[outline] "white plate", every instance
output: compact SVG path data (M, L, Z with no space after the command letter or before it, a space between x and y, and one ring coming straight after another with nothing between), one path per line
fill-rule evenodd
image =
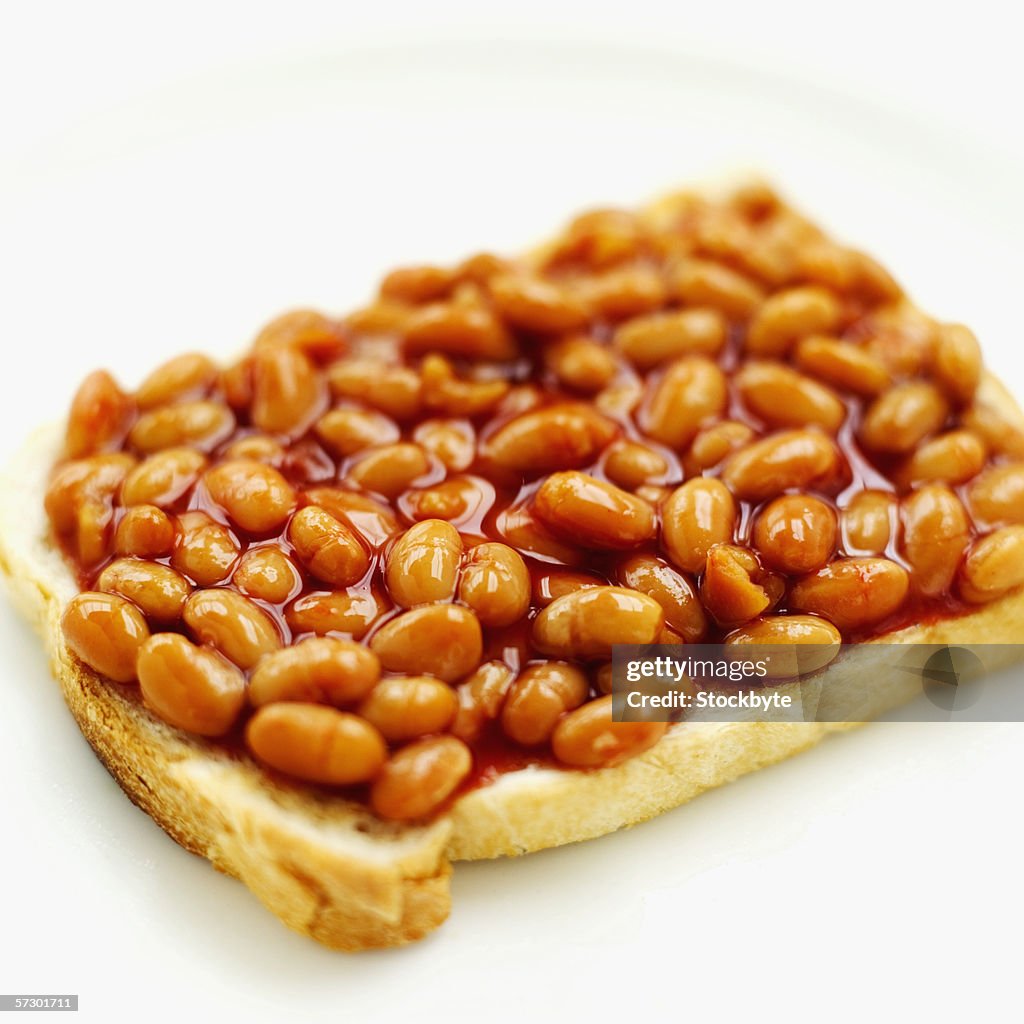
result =
M5 356L16 365L0 379L0 439L8 452L33 423L61 414L78 379L97 364L115 368L129 386L163 357L193 347L228 355L242 346L262 320L288 306L315 305L339 311L366 297L380 273L398 262L454 258L480 247L514 251L539 239L571 213L596 202L627 204L716 173L760 169L837 234L883 258L930 311L977 326L991 365L1013 383L1021 371L1019 299L1020 169L898 115L790 80L662 52L545 46L475 47L461 45L345 52L332 59L228 73L125 105L5 170L0 210ZM1019 919L1017 797L1021 732L1016 726L886 726L862 730L626 834L513 862L460 866L455 874L453 918L434 938L409 949L349 958L329 953L285 930L239 886L179 849L121 796L65 713L33 636L6 610L0 618L6 689L0 724L0 788L5 814L4 989L81 993L84 1019L124 1020L155 999L157 1019L278 1019L300 1010L304 1019L388 1018L405 1007L407 1021L460 1012L487 1021L568 1013L639 1017L660 1008L689 1017L717 1007L764 1016L769 1002L782 1007L858 1005L868 997L862 983L911 978L978 1012L999 985L972 992L968 979L1013 977L1008 923Z

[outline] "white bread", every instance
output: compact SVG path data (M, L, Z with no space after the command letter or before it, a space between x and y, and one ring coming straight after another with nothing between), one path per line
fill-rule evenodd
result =
M829 733L851 727L846 723L693 723L676 726L651 750L616 767L593 772L531 768L507 774L493 784L467 793L435 821L417 826L382 823L357 803L270 781L254 763L167 726L119 688L83 666L65 647L58 621L64 605L77 589L71 573L49 538L43 507L44 481L60 449L61 429L57 425L37 432L0 477L0 564L17 606L41 632L67 703L89 743L128 796L181 845L243 881L282 922L328 946L348 950L395 945L418 939L440 924L449 913L451 861L520 854L594 837L646 820L712 788L811 747ZM1006 643L1024 634L1024 593L1016 592L964 616L912 627L884 637L886 643ZM880 673L875 691L859 691L865 719L919 690L912 677ZM1024 419L1006 390L991 376L982 385L984 398L1019 423Z

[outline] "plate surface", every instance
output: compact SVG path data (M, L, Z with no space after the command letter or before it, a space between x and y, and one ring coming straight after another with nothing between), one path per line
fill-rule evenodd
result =
M930 312L975 326L991 366L1010 383L1022 379L1019 307L1020 171L894 113L786 79L661 51L561 46L451 47L370 49L205 78L163 94L131 100L5 169L0 200L0 251L8 370L0 379L0 452L8 455L33 424L62 414L79 379L98 364L113 368L128 386L168 355L196 347L228 358L276 311L306 304L340 312L366 298L380 274L397 263L453 259L481 247L514 252L542 238L571 214L593 204L630 205L694 180L758 170L837 235L883 259ZM34 638L6 607L0 615L6 689L0 724L0 792L7 817L3 850L6 990L80 992L84 1019L120 1020L158 996L159 1018L341 1019L371 1012L374 1020L475 1016L488 1021L627 1007L631 1016L662 1010L765 1012L764 1000L829 1006L868 970L876 981L909 973L934 986L938 957L954 956L956 974L1010 975L1012 942L1001 933L1024 909L1016 877L1019 837L1013 823L1022 758L1019 726L886 725L861 731L727 788L632 832L518 861L464 865L455 872L453 918L432 939L408 949L349 958L329 953L285 930L238 885L179 849L121 796L66 714ZM953 950L933 948L941 933L962 937ZM995 992L970 995L975 1013Z

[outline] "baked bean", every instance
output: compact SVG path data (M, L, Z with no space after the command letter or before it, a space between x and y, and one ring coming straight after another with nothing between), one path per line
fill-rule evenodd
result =
M196 398L206 393L215 381L218 367L207 356L197 353L187 353L167 361L146 377L135 393L135 399L140 409L149 409L187 397Z
M700 254L724 260L747 254L746 250L760 244L764 230L756 233L738 212L715 204L706 206L692 224L693 245Z
M977 338L969 328L959 324L943 324L938 329L931 370L935 380L952 401L961 405L968 404L973 398L981 378L982 368L981 350Z
M345 345L345 334L340 324L314 310L298 309L280 315L264 326L255 339L253 346L254 351L285 347L298 351L310 358L321 361L338 356Z
M845 419L846 411L842 402L829 388L781 364L751 361L742 366L733 378L736 388L746 407L770 427L795 427L816 426L833 435Z
M515 677L511 669L502 661L490 661L482 664L456 688L458 707L449 731L456 737L468 743L479 738L488 722L498 719L507 693Z
M79 561L85 566L94 566L108 556L110 530L113 520L113 504L115 496L134 460L130 455L111 454L90 457L65 464L54 473L44 497L44 506L56 532L68 539Z
M117 594L133 602L152 621L160 623L173 623L180 617L185 602L192 589L181 575L169 567L156 562L133 558L122 558L111 562L99 576L96 586L99 591Z
M479 252L465 259L456 268L455 273L457 278L460 282L467 281L481 285L485 284L493 277L512 269L513 263L507 259L488 252Z
M547 364L563 387L589 394L600 391L608 385L617 374L616 360L608 348L589 338L580 336L566 339L545 349L544 357Z
M580 472L571 471L553 474L546 479L534 497L534 508L538 517L553 530L584 546L605 549L620 549L634 547L654 537L657 525L654 513L648 503L612 485Z
M496 524L499 535L514 549L548 561L553 561L572 566L579 565L585 558L582 550L560 540L524 506L513 506L501 513L498 517Z
M883 553L889 544L893 529L897 503L892 494L876 491L863 491L852 496L848 505L842 513L843 546L847 553L870 554L875 555Z
M447 296L455 283L455 275L449 270L441 267L429 265L420 265L394 269L382 279L379 291L381 296L407 303L417 304L439 300Z
M317 578L335 587L345 587L355 583L365 575L370 566L369 554L355 532L324 509L317 506L306 506L294 515L288 527L288 538L294 546L296 554L305 568Z
M300 574L293 561L278 547L271 545L263 547L250 547L241 558L232 577L232 584L248 596L274 604L283 604L301 588L302 582Z
M275 439L262 434L252 434L241 438L227 446L223 452L223 458L228 459L237 459L257 461L271 466L278 467L284 462L286 451L283 445Z
M819 286L810 285L791 288L774 293L762 303L750 323L746 343L748 353L757 356L781 357L786 355L796 342L807 336L831 332L838 325L841 313L839 305L832 293Z
M399 676L381 680L362 701L358 710L359 715L376 727L389 743L403 742L446 730L454 718L457 708L456 692L447 684L430 676Z
M682 462L684 471L687 477L698 476L705 470L716 466L732 453L752 441L755 433L749 426L738 421L723 420L699 431L693 440Z
M89 499L107 502L112 501L135 462L132 456L122 453L93 456L68 462L55 469L47 487L44 499L45 510L58 533L69 533L75 529L78 511L83 502Z
M501 715L501 723L504 733L516 742L526 746L534 746L548 741L561 715L583 704L589 694L589 683L584 671L566 662L549 661L527 666L514 681L506 697Z
M250 669L265 655L281 647L281 637L276 626L267 613L249 599L231 589L217 588L198 590L190 595L184 606L183 620L200 642L214 647L245 671Z
M604 694L609 694L613 693L614 687L613 662L606 662L598 667L594 674L594 686L597 692Z
M895 386L874 401L865 413L860 433L861 440L872 450L879 452L906 453L914 449L926 437L940 428L949 414L948 404L935 387L927 382L914 381Z
M523 273L496 275L489 280L489 290L498 313L511 325L524 330L547 334L568 332L583 326L587 320L587 312L579 298L568 287Z
M768 679L783 678L812 674L829 664L840 653L842 638L840 632L831 622L813 615L771 615L746 624L729 633L723 642L726 648L752 645L766 648L777 645L794 646L797 650L774 653L769 649L761 650L768 662ZM802 647L811 648L803 652Z
M797 249L795 256L796 269L800 277L810 283L822 285L842 294L852 291L855 287L858 269L856 257L853 252L825 240L818 240L804 245Z
M375 813L384 819L403 820L421 818L433 813L458 787L469 774L472 767L472 755L464 743L452 736L438 736L417 741L402 748L387 761L371 787L370 804Z
M838 559L812 575L804 577L796 582L790 591L789 604L794 611L815 613L826 618L842 630L856 630L881 622L899 609L907 595L910 581L906 570L895 562L882 558L858 557Z
M664 504L671 495L673 488L668 486L656 485L644 485L637 488L635 492L636 496L649 503L653 508L658 509Z
M625 417L630 415L640 403L643 397L644 389L642 383L638 380L629 380L609 385L593 397L592 401L595 408L604 414L616 417Z
M331 365L327 372L328 381L332 392L336 398L356 400L376 409L394 419L401 421L412 419L418 415L422 406L423 386L419 376L411 368L393 365L372 358L345 358Z
M483 305L453 303L433 303L419 307L409 317L404 329L405 351L410 354L438 352L451 356L473 359L508 360L517 357L517 346L514 338L490 309Z
M552 736L552 748L556 758L564 764L579 768L613 767L653 747L664 735L668 727L667 722L613 722L612 717L612 696L608 695L587 703L566 715L558 724Z
M757 223L777 212L782 208L782 201L776 192L766 182L759 180L750 180L735 187L728 198L730 205L740 212L743 217L752 222Z
M494 627L508 626L524 617L529 609L531 584L530 576L523 558L512 548L500 543L485 543L476 546L468 552L459 585L459 598L475 612L483 626Z
M305 432L322 410L326 402L326 389L312 361L298 349L287 346L258 349L253 360L253 395L251 407L251 417L253 425L267 432L297 436Z
M617 577L623 585L647 595L655 600L662 607L666 624L679 635L684 642L699 643L707 631L707 623L701 602L690 579L675 569L662 559L649 554L637 554L629 557L618 566Z
M969 541L970 523L965 509L957 496L946 487L934 485L922 486L903 501L901 510L903 530L902 549L911 571L911 581L917 591L929 596L939 596L949 590Z
M902 288L886 269L874 259L866 254L858 251L852 251L855 267L855 288L857 292L875 302L895 302L903 296Z
M77 595L69 602L62 615L61 626L66 644L78 658L101 675L118 682L126 683L136 680L136 662L140 648L150 635L145 619L137 607L119 595L86 591Z
M499 421L539 408L544 402L544 393L538 385L531 383L522 383L510 388L505 396L494 411L494 418Z
M76 459L100 452L106 448L119 445L128 429L135 404L122 391L109 373L99 370L89 375L80 386L73 399L65 432L65 451L69 458Z
M356 462L351 465L347 473L347 479L366 490L393 498L430 472L431 466L429 457L418 445L409 443L396 443L375 448L359 456Z
M800 250L807 242L808 233L800 222L789 214L772 218L751 236L747 245L740 239L730 255L744 271L754 275L775 289L795 282L800 273L797 256Z
M671 448L678 450L685 448L693 439L705 421L724 414L728 399L728 389L725 376L716 364L703 357L693 356L680 359L670 364L659 379L652 379L648 386L647 400L640 416L640 425L651 438Z
M588 212L574 219L563 236L554 244L546 262L550 265L562 262L583 262L588 268L600 268L614 265L636 255L641 239L641 232L636 216L626 211L611 209L601 209Z
M995 599L1024 584L1024 526L1018 524L1001 528L973 542L960 570L960 593L963 598L972 603L984 603Z
M452 682L468 674L480 663L482 652L482 636L479 619L471 610L456 605L437 604L420 607L405 612L387 622L371 636L370 645L388 671L407 674L424 673Z
M208 452L228 437L235 428L235 419L230 409L219 403L210 401L192 401L163 407L143 413L128 433L128 441L136 449L146 455L167 449L186 446Z
M581 283L582 299L593 317L610 320L620 320L650 312L663 306L667 296L665 284L659 272L652 268L632 267L603 273L585 278Z
M246 726L246 742L254 757L271 768L302 780L325 785L343 786L366 782L378 775L387 758L387 746L376 729L358 716L315 704L279 703L260 708Z
M221 463L206 472L203 478L212 498L223 508L233 522L246 532L262 534L279 529L296 507L297 500L295 491L275 468L250 460L233 460Z
M891 375L881 360L862 347L845 341L818 336L804 338L797 346L795 352L795 362L800 369L835 387L858 394L873 397L886 390L892 383Z
M633 490L653 481L667 476L670 471L669 463L662 455L645 445L633 441L619 440L609 446L604 462L604 470L613 483L627 490Z
M597 455L618 433L618 426L586 405L574 403L562 403L523 414L502 426L484 442L483 454L497 466L511 472L537 474L559 469L578 468L593 461Z
M359 336L375 335L400 336L404 329L412 309L409 303L382 298L368 305L352 312L345 318L345 326Z
M236 413L247 409L252 399L252 357L248 355L218 372L217 386L225 401Z
M757 501L773 497L790 488L809 488L826 482L839 468L839 454L833 442L825 436L812 430L795 430L771 434L735 452L723 465L722 479L736 497L744 500Z
M646 370L667 361L691 354L714 357L719 354L726 342L727 324L723 315L716 310L696 308L679 311L657 313L633 319L618 328L613 339L616 347L638 370Z
M966 482L979 473L986 462L987 448L977 435L968 430L954 430L938 436L925 443L912 454L896 474L896 478L906 487L917 483L939 481L954 485Z
M291 445L280 467L283 474L301 485L331 481L336 478L337 466L322 446L313 437L307 436Z
M1024 463L1011 463L989 468L972 482L967 493L968 502L975 521L987 525L1010 524L1024 522Z
M137 505L127 509L117 525L114 537L114 550L117 555L129 555L141 558L157 558L170 554L174 543L175 533L174 526L167 514L157 507L150 505Z
M299 597L286 609L285 618L294 635L312 633L322 635L336 632L346 634L357 640L362 638L383 610L375 594L357 591L333 591L313 592Z
M138 653L138 679L145 704L170 725L201 736L222 736L231 729L245 703L245 680L238 668L216 652L195 645L179 634L160 633L148 638Z
M495 496L493 486L483 478L473 477L452 478L432 487L406 492L400 500L402 511L414 520L439 519L450 521L479 518L493 502Z
M832 556L835 547L837 530L837 517L832 508L820 499L804 495L786 495L773 500L759 513L754 525L753 542L766 566L788 574L799 574L814 571L824 566Z
M74 533L74 548L81 563L90 568L97 565L105 559L109 553L110 530L113 519L113 512L109 501L99 500L87 496L76 510L76 527Z
M755 554L747 549L727 544L713 546L707 556L705 571L701 583L701 597L706 610L720 625L735 625L755 618L774 605L780 599L784 588L780 579L772 574L765 572Z
M590 573L560 568L555 568L545 572L534 574L532 582L532 602L541 607L546 606L559 597L583 588L607 585L607 579Z
M985 403L977 401L961 413L960 420L961 426L977 434L992 452L1009 456L1017 460L1024 459L1024 433L1019 418L1012 422L998 410Z
M765 298L763 289L752 280L722 264L707 260L689 259L682 264L674 276L673 284L676 295L689 306L709 307L719 310L732 320L748 320Z
M376 411L346 407L332 410L321 417L316 423L315 432L322 442L335 456L343 458L377 444L393 443L399 439L400 432L396 424L386 416Z
M735 502L728 488L717 479L698 477L686 482L674 491L662 508L662 542L666 552L673 563L687 572L695 573L703 571L708 551L716 544L730 542L733 538L737 515Z
M415 524L397 540L388 555L385 575L389 593L397 605L408 607L438 601L449 601L454 596L463 548L461 537L450 524L442 520L432 519Z
M937 326L933 320L906 302L881 307L857 323L855 334L862 339L865 349L878 358L895 377L919 376L931 364L937 339Z
M633 590L614 586L600 586L575 591L558 598L541 611L533 623L533 641L538 651L555 657L581 659L610 658L613 643L642 644L654 642L664 623L664 614L660 604L652 598Z
M489 412L510 393L510 384L504 380L463 380L457 377L451 363L441 355L434 353L425 357L420 368L423 402L429 408L453 417L472 417Z
M144 504L165 508L173 507L194 485L208 462L201 453L188 448L171 448L150 456L130 471L125 479L121 494L121 501L126 506Z
M438 419L423 421L412 434L414 442L438 459L449 471L460 472L469 468L475 457L475 433L471 423L461 419Z
M178 531L171 557L171 565L181 573L191 578L197 586L208 587L221 582L229 577L239 557L240 547L234 535L225 527L200 511L190 511L178 517Z
M368 496L338 488L320 487L307 490L300 497L302 504L319 506L343 523L349 524L376 547L400 531L397 518L388 506Z
M256 666L249 684L249 701L257 707L280 701L327 704L341 706L361 700L370 692L380 679L381 667L377 656L362 644L332 637L316 637L304 640L294 645L267 653Z

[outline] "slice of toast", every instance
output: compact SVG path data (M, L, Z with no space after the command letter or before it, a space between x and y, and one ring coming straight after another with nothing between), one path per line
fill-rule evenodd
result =
M271 777L247 756L216 742L191 736L164 723L131 694L90 670L67 649L60 626L61 612L78 590L74 576L52 539L42 504L50 469L62 455L63 429L58 425L36 432L0 479L0 565L18 607L41 632L66 701L88 741L129 797L181 845L239 879L288 926L334 948L352 950L395 945L418 939L439 925L449 913L451 861L520 854L598 836L642 821L685 802L700 793L802 751L850 723L685 723L675 726L651 749L617 766L593 771L533 767L507 772L491 784L463 793L447 810L423 825L381 821L364 804ZM970 644L1015 642L1024 633L1024 592L1016 591L961 615L935 619L877 638L886 643ZM1005 388L990 376L983 378L978 398L1024 430L1024 417ZM893 704L893 687L866 709L865 718ZM916 681L892 680L909 698L919 687Z

